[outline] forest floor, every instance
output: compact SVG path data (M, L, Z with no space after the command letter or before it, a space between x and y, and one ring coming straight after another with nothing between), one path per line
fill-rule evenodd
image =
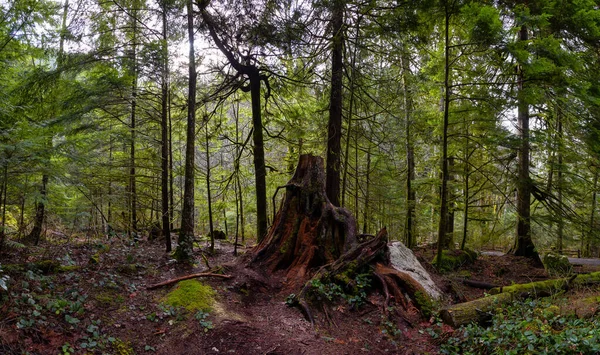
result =
M233 257L233 244L225 241L217 242L214 255L197 250L197 265L192 267L176 264L164 250L163 243L144 241L134 244L125 239L99 240L58 240L1 255L2 265L11 278L8 295L0 293L0 354L265 354L437 354L440 339L433 339L427 329L439 321L434 317L425 320L416 309L405 310L392 321L382 316L383 297L376 292L371 293L361 308L353 309L343 302L328 306L316 313L314 329L296 308L287 307L285 300L289 294L268 284L251 284L237 273L241 270L239 260L249 248L239 248L242 256ZM461 281L467 279L501 285L547 279L544 269L533 265L527 259L506 255L500 256L482 255L473 263L455 272L439 275L428 262L433 258L434 249L420 249L415 253L446 296L445 303L456 303L482 297L485 291L465 286ZM210 278L200 280L216 290L216 302L207 317L198 318L182 309L175 309L164 306L165 296L175 285L149 290L149 285L184 275L208 270L208 266L233 265L237 262L238 266L224 269L234 277L229 280ZM31 270L11 271L10 264L32 263L41 260L58 260L63 267L43 273Z

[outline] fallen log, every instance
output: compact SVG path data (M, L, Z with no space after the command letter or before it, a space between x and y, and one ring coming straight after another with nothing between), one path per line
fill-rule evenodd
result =
M229 279L233 277L231 275L227 275L211 273L194 273L196 274L191 274L184 276L172 279L156 284L148 286L147 289L150 290L165 286L185 280L194 278L203 277L216 277L218 278Z
M482 323L489 319L489 315L494 313L495 308L500 307L504 304L509 303L513 301L513 293L499 293L501 294L489 296L443 308L440 312L440 316L445 323L453 327L458 327L473 322L478 323Z
M600 272L576 275L566 278L549 280L494 288L490 290L491 296L484 297L479 299L450 306L444 308L440 311L440 315L445 323L454 327L458 327L472 322L479 323L484 322L498 308L505 304L518 300L529 298L538 298L550 296L563 291L567 291L573 288L596 284L600 284Z
M464 279L459 279L456 281L459 281L465 285L472 287L481 289L485 289L487 290L499 287L498 285L493 284L485 282L472 280Z
M521 298L532 297L543 297L558 293L558 292L567 290L573 287L578 287L596 284L600 284L600 272L592 272L594 273L583 274L579 274L566 278L553 279L549 280L532 282L525 284L518 284L507 286L497 287L490 290L490 294L496 294L508 292L520 294Z

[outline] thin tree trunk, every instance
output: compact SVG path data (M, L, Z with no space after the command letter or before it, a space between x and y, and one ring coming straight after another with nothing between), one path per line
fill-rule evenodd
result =
M206 160L207 167L206 172L207 198L208 214L209 220L209 224L210 248L210 253L214 255L214 246L215 242L214 233L213 217L212 210L211 181L211 173L210 150L209 141L208 120L205 123L205 138Z
M366 176L365 178L366 182L365 199L363 215L363 234L367 234L368 230L369 218L369 207L370 209L369 203L370 195L369 197L370 191L370 179L371 157L371 147L369 146L367 150L367 159Z
M163 55L162 60L161 104L162 108L161 113L161 192L162 206L161 210L162 220L162 233L165 238L165 247L166 252L170 252L172 248L171 245L171 227L169 203L169 157L170 153L169 140L168 94L169 68L168 58L167 25L167 11L166 2L162 1L162 51Z
M343 51L344 37L343 33L344 13L345 4L343 0L333 0L331 25L333 33L332 44L331 86L328 129L327 152L326 181L326 188L327 196L334 206L340 206L340 180L342 117L343 66Z
M347 180L349 164L349 151L352 128L355 93L356 64L357 52L359 45L359 39L360 21L362 17L358 18L356 32L357 34L355 40L356 43L353 50L350 67L351 71L349 93L350 95L348 107L348 122L346 139L345 144L345 150L343 172L341 194L341 207L345 207L345 199L347 192Z
M3 168L3 175L2 186L0 190L0 196L2 203L2 223L0 227L0 250L2 250L4 244L6 233L6 214L7 192L8 170L8 164L6 161Z
M562 112L560 108L561 107L557 107L557 127L558 125L557 134L557 158L558 162L557 181L557 193L558 201L560 212L558 215L558 231L557 249L559 254L563 254L564 225L564 221L562 213L563 207L563 154L562 150L563 142L563 133Z
M132 29L133 33L131 59L131 71L132 77L131 90L132 100L131 98L130 127L130 171L129 175L130 201L130 235L135 238L137 235L137 202L136 179L135 150L136 134L137 85L138 76L137 63L137 8L134 7L132 17Z
M415 223L416 215L415 211L416 205L416 193L412 186L412 182L415 178L415 166L414 149L411 136L412 114L412 108L413 102L412 97L412 93L409 87L410 61L408 50L403 48L401 59L402 61L402 80L404 99L405 120L404 124L405 128L406 146L407 173L406 178L406 206L405 229L405 240L408 248L413 248L416 244L416 237L415 233L416 227Z
M447 203L448 208L447 215L446 232L444 242L444 248L450 249L454 249L454 239L455 225L454 227L455 217L456 195L452 186L451 182L455 180L454 169L454 157L450 156L452 157L448 157L448 176Z
M186 4L187 12L187 25L189 45L189 63L188 68L189 72L188 85L188 110L186 140L186 150L183 205L181 229L178 241L178 246L175 255L178 260L188 262L193 259L194 219L194 181L195 159L195 142L196 90L196 81L197 77L196 72L194 42L194 25L193 4L193 0L188 0Z
M592 240L595 236L595 213L597 197L598 173L598 168L594 167L593 191L592 196L592 203L591 208L589 229L586 246L584 252L583 250L585 256L590 256L591 254Z
M169 145L169 198L170 202L169 206L169 210L170 230L173 231L174 227L174 219L175 221L174 212L174 184L173 161L172 134L172 128L171 105L171 89L168 92L168 111Z
M260 97L261 89L261 79L257 68L252 67L249 74L250 80L251 94L252 116L254 130L253 131L254 155L255 180L256 194L257 218L257 241L260 242L265 236L267 232L267 210L266 187L266 171L264 153L263 130L261 111L261 101Z
M513 251L516 256L536 257L539 258L531 237L530 216L530 198L531 192L530 187L531 183L529 173L529 106L526 101L524 87L525 78L522 67L520 68L518 82L518 129L520 140L520 147L518 153L518 172L517 195L517 234L516 243ZM528 41L528 32L526 26L522 26L519 35L519 41Z
M444 100L443 128L442 139L442 147L441 168L442 172L441 180L440 203L440 215L438 229L437 258L438 265L442 265L442 250L444 246L445 236L447 231L448 207L448 203L447 199L448 195L448 138L449 112L449 101L450 97L449 78L450 63L449 56L450 45L449 30L449 22L450 16L448 0L445 0L445 61L444 84L445 93Z
M463 224L462 239L460 249L464 251L466 243L468 233L469 206L470 202L470 188L469 183L470 173L469 158L470 160L469 145L469 124L465 118L464 124L465 136L464 159L464 172L463 170L464 178L464 195L463 218Z

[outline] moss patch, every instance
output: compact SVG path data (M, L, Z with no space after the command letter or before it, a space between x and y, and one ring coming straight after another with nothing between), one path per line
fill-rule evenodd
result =
M555 275L562 276L571 274L572 270L572 266L568 259L568 257L564 255L560 255L552 253L547 253L543 258L543 263L547 271L551 275Z
M176 308L181 307L191 312L201 310L207 312L211 310L214 302L215 292L211 287L203 284L196 280L184 280L186 281L181 281L175 289L165 296L163 302L168 305L172 306Z
M477 259L477 253L468 249L463 250L442 250L442 260L441 265L438 266L438 262L437 255L433 258L432 264L442 271L448 272L455 270L464 265L472 263Z

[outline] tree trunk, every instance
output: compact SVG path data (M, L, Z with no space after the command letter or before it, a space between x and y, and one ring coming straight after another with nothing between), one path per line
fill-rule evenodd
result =
M327 149L327 162L326 185L327 197L334 206L339 206L340 184L341 148L342 116L343 64L343 52L344 36L343 29L345 4L343 0L333 0L331 25L333 33L332 44L331 89L330 98Z
M412 93L409 87L410 65L409 51L403 47L401 59L402 61L402 80L404 99L404 109L405 111L404 122L406 142L406 158L407 164L406 187L406 206L405 229L405 239L407 248L412 248L416 245L415 224L416 193L412 186L412 182L415 178L415 168L414 149L411 136L412 114L412 105L413 107Z
M586 256L590 256L592 245L592 239L595 238L595 213L597 197L598 172L598 168L594 167L594 178L593 183L592 202L590 216L589 232L588 233L587 240L583 254Z
M2 223L0 227L0 252L2 249L4 244L6 233L6 210L7 192L8 170L8 162L5 162L3 167L2 186L0 189L0 199L2 206Z
M449 32L449 24L450 14L448 1L445 1L445 61L444 84L444 112L443 117L441 171L440 207L440 215L438 229L437 257L438 265L442 265L442 252L446 238L448 216L448 141L449 107L450 92L449 81L450 59L449 58L450 43Z
M171 227L169 203L169 157L170 153L169 140L168 97L168 85L169 75L168 54L167 31L167 11L166 2L163 1L162 8L162 50L163 56L161 86L161 102L162 106L161 117L161 191L162 207L161 211L162 215L162 231L165 241L166 252L171 252Z
M518 153L518 172L517 195L517 234L516 243L513 251L514 255L540 259L532 240L530 221L530 210L531 180L529 174L529 107L526 101L524 87L525 79L523 69L520 67L518 82L518 128L520 140L520 147ZM526 26L522 26L519 35L519 41L528 41L528 32Z
M187 9L187 25L189 45L188 112L187 122L186 143L185 171L184 182L184 191L181 230L178 241L178 246L175 254L177 259L181 261L188 262L193 259L194 219L194 181L195 159L195 128L196 110L195 106L196 96L196 81L197 77L196 73L194 43L194 31L193 0L188 0L186 5Z
M273 224L265 238L256 248L251 262L263 265L272 272L279 270L285 270L287 275L288 287L293 288L301 284L307 280L310 269L335 261L356 242L356 223L354 217L347 210L334 206L329 200L325 192L325 179L322 158L310 155L301 155L295 174L285 187L286 193Z
M211 174L210 151L209 143L208 120L205 123L205 138L206 160L207 168L206 173L207 195L207 202L208 210L209 224L210 248L210 253L214 255L214 241L215 241L213 220L212 207L211 182Z
M557 158L558 162L557 181L557 195L560 213L558 213L558 225L557 238L558 236L557 245L557 250L559 254L563 253L564 226L563 209L563 155L562 151L563 143L563 135L562 112L560 108L561 107L557 107L557 127L558 125L557 134Z
M257 238L258 242L262 241L267 232L267 210L266 187L266 171L264 153L263 130L261 111L261 101L260 97L261 89L261 80L259 72L257 68L253 67L249 74L250 81L252 112L253 128L254 157L255 179L256 195L257 217Z
M41 235L43 225L45 218L45 209L47 193L47 185L49 178L48 174L44 173L42 177L42 182L40 188L40 196L36 204L36 213L34 221L34 225L32 230L29 234L27 239L31 241L35 244L33 245L38 245Z
M367 159L366 174L365 178L366 182L365 194L365 198L363 214L363 234L367 234L368 227L369 221L369 211L370 205L369 207L370 191L370 180L371 158L371 149L370 145L367 149Z
M131 67L130 69L132 76L131 90L130 125L130 170L129 174L130 210L130 236L135 237L137 230L137 202L136 179L135 150L136 134L136 118L137 96L137 82L138 78L137 67L137 27L138 23L137 14L137 8L134 8L132 16L132 27L133 35L130 62Z

